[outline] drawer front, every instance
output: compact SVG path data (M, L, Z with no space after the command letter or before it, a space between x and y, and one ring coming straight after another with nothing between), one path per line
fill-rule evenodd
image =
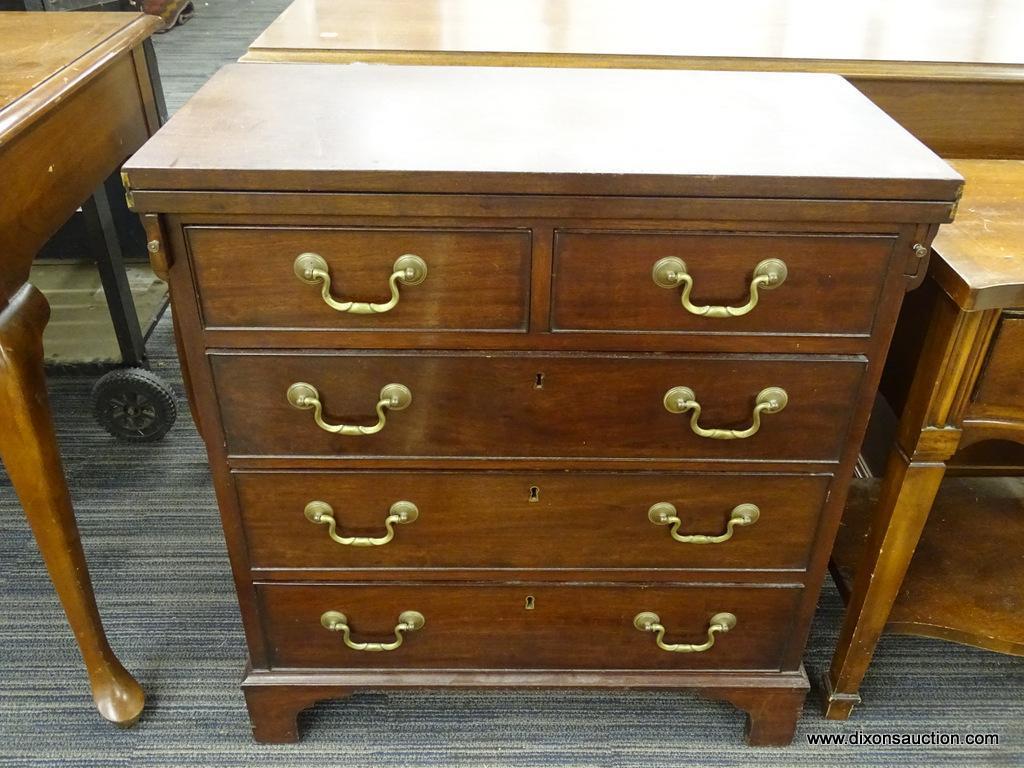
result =
M556 330L680 333L749 333L870 335L895 241L892 237L876 236L581 232L563 231L556 234L552 326ZM787 268L784 281L767 289L759 287L756 306L744 315L719 317L696 314L682 306L682 287L660 287L651 275L655 264L665 258L681 259L692 282L688 301L696 308L710 306L741 308L749 302L754 271L763 260L781 260Z
M321 354L210 354L230 454L242 455L494 458L543 457L786 460L836 461L843 445L864 367L863 359L706 356L619 356L493 353L405 353L356 352ZM674 414L666 409L665 394L679 386L690 388L701 409L698 428L750 429L759 392L780 386L789 396L782 412L762 414L760 430L750 438L726 440L700 436L693 431L693 410ZM403 410L383 410L387 421L376 434L354 436L327 432L315 423L315 411L291 406L286 393L294 383L309 383L319 396L324 424L372 427L380 423L374 412L383 387L396 382L411 392L411 403Z
M240 473L234 476L253 568L466 568L795 569L805 569L830 476L703 475L679 473L456 473L407 471L403 472L287 472ZM655 504L672 504L680 523L673 538L673 523L653 523L648 512ZM386 526L389 516L409 519L400 501L415 505L415 519L409 522L393 520ZM724 541L694 541L695 533ZM334 540L325 513L334 523ZM654 515L670 510L659 506Z
M186 231L205 324L211 327L257 327L322 330L522 330L527 328L531 242L528 230L321 229L311 228L238 228L186 227ZM321 296L323 280L304 281L295 274L295 260L303 253L319 254L330 277L330 295L337 301L386 303L391 295L389 281L397 259L408 253L419 257L426 266L426 276L417 284L397 283L398 302L391 310L357 315L330 307Z
M1014 314L1004 313L1001 317L976 387L968 416L1001 418L1013 421L1024 421L1024 314Z
M668 669L779 669L802 589L794 586L724 587L719 586L493 585L332 585L263 584L257 587L274 667L362 668ZM706 641L711 618L726 611L736 617L734 628L716 635L714 645L704 652L671 652L658 648L654 632L637 630L633 621L640 612L655 612L666 629L663 643L700 644ZM404 634L401 646L392 651L370 652L348 648L341 632L326 629L321 622L325 612L339 612L346 617L352 643L393 641L400 613L416 610L426 619L422 627Z

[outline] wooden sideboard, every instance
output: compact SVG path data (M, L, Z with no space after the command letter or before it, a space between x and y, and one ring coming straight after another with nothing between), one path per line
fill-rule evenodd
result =
M860 700L858 689L883 629L947 639L1024 656L1022 548L1020 481L962 478L940 488L948 463L960 450L992 440L1024 442L1024 161L954 161L968 182L955 222L942 228L934 243L935 254L927 283L914 297L914 313L904 313L894 349L909 371L893 376L885 390L901 417L890 442L883 480L865 484L853 497L835 551L834 572L839 585L848 596L849 608L826 684L829 690L826 715L844 720Z
M45 242L160 124L156 101L143 44L159 24L156 19L135 14L105 13L44 14L0 13L0 176L4 201L0 207L0 455L22 504L85 661L97 707L104 717L119 724L132 724L142 711L144 696L137 682L126 672L108 645L97 609L63 471L48 404L42 358L42 333L50 315L46 299L27 281L32 261Z
M757 745L789 742L807 689L801 656L889 339L905 290L921 281L935 228L949 219L961 186L960 176L840 78L828 75L604 70L241 64L222 69L125 167L132 206L164 234L153 258L166 270L222 515L249 647L250 665L243 684L257 739L295 740L297 712L317 701L366 688L552 686L691 688L731 702L749 713L749 740Z
M364 62L414 64L645 68L829 72L843 75L894 118L943 157L1024 158L1024 6L1014 0L974 3L957 0L871 0L842 4L805 0L729 0L698 4L664 0L526 0L503 4L458 0L425 3L418 0L296 0L253 43L242 61Z

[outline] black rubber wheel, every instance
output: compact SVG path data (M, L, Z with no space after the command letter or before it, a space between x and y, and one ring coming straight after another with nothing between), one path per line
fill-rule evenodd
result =
M140 368L117 369L102 376L93 387L92 394L94 415L99 424L114 437L127 442L152 442L161 439L170 429L177 417L177 406L173 392L168 385L151 372Z

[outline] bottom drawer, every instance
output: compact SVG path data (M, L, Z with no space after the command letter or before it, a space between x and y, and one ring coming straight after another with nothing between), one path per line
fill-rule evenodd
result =
M257 586L273 667L366 668L659 669L780 669L802 589L794 585L760 585L756 586L536 584L492 584L488 585L262 584ZM712 617L726 612L735 616L735 625L713 635L714 643L704 651L678 652L660 649L656 631L637 629L635 619L642 612L656 613L665 629L662 643L699 645L707 642ZM325 628L322 617L329 612L343 613L350 643L394 643L397 635L403 637L400 646L386 652L349 648L339 617L327 618L334 630ZM400 614L411 611L421 614L425 623L412 631L396 632Z

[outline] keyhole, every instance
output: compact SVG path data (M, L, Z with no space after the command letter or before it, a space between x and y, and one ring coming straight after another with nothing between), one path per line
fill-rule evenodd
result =
M525 610L534 610L535 606L535 599L532 595L526 597L525 604Z
M529 492L529 502L534 503L539 501L539 486L531 486Z
M535 377L535 389L542 389L544 381L544 375L542 372L538 372Z

